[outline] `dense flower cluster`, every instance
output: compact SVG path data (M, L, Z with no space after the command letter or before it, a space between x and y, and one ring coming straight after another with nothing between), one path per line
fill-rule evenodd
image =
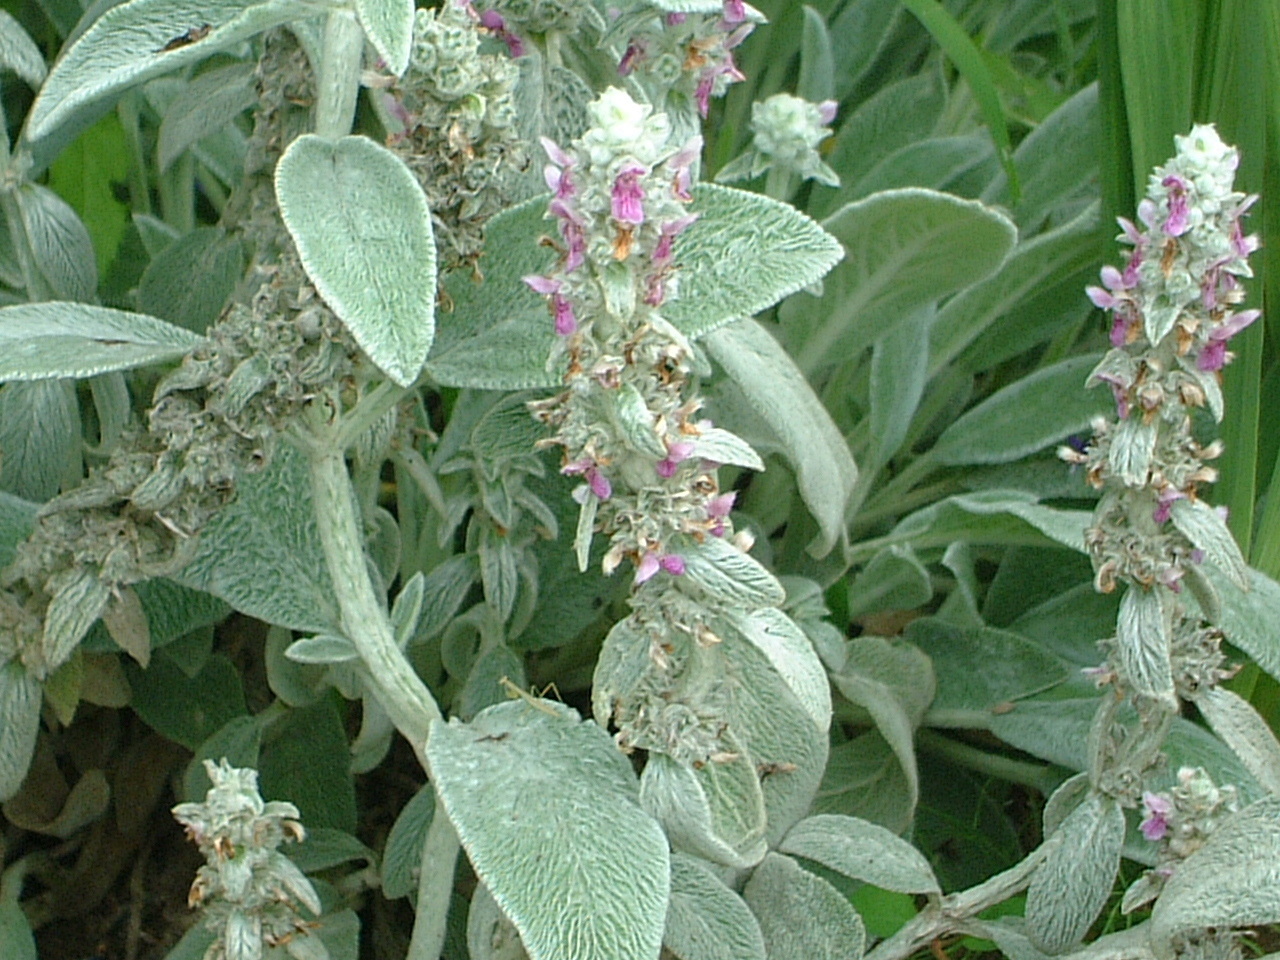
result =
M702 401L689 382L691 346L661 311L678 294L675 242L696 219L689 211L691 171L701 140L670 146L668 119L612 88L590 106L593 127L569 147L543 142L550 159L545 175L553 194L547 215L557 223L559 257L549 273L524 278L531 288L546 297L558 339L550 364L563 371L565 390L530 407L554 432L546 443L563 449L562 473L582 481L573 494L582 507L578 552L583 565L593 529L611 538L601 566L609 574L628 558L635 568L631 629L642 641L652 668L615 714L621 746L656 749L701 762L726 752L717 744L724 727L721 708L709 701L701 680L693 692L680 687L701 669L698 649L718 642L708 625L709 603L667 588L686 574L686 551L711 538L734 539L729 517L735 494L720 492L715 468L722 462L759 463L746 443L698 416Z
M1222 822L1240 809L1238 793L1234 786L1217 786L1203 768L1181 767L1174 786L1169 791L1143 792L1142 803L1144 817L1138 828L1147 841L1160 844L1156 868L1146 872L1125 895L1125 911L1129 912L1155 899L1179 863L1201 847Z
M1258 310L1233 311L1245 296L1237 278L1251 276L1246 257L1259 246L1256 238L1244 234L1239 219L1255 199L1231 190L1238 152L1222 143L1211 126L1196 126L1189 135L1177 138L1178 155L1154 173L1138 213L1145 230L1123 219L1121 239L1133 249L1124 270L1106 266L1101 273L1105 286L1087 290L1094 303L1114 313L1110 350L1090 375L1090 384L1105 383L1116 398L1117 422L1096 421L1094 439L1086 453L1064 449L1063 458L1086 465L1089 482L1104 491L1086 542L1095 562L1098 589L1109 592L1120 579L1146 590L1158 585L1177 592L1191 565L1201 562L1209 532L1226 534L1224 518L1198 500L1198 490L1218 477L1210 462L1222 452L1218 441L1202 445L1191 432L1191 411L1206 406L1220 421L1223 407L1218 371L1229 358L1226 341L1258 317Z
M199 869L188 896L189 905L204 908L204 925L218 937L205 956L209 960L258 960L265 955L264 946L279 947L298 960L324 960L329 954L312 930L318 925L300 912L303 907L314 917L321 913L321 904L312 884L278 848L284 840L301 841L305 836L295 805L280 801L264 802L258 791L257 772L249 768L233 768L225 758L218 764L206 759L204 765L212 784L203 803L180 803L171 811L207 860Z
M450 4L438 11L416 10L410 62L402 78L369 76L370 84L390 87L382 99L391 123L401 128L391 136L389 145L414 173L428 198L442 261L446 267L477 263L480 254L484 222L516 199L529 157L518 130L514 93L520 71L508 56L481 53L482 33L489 32L507 41L512 57L524 54L519 37L509 32L499 15Z
M821 158L818 147L832 133L828 126L835 120L837 104L834 100L813 103L786 93L780 93L753 104L751 126L753 133L752 147L718 172L715 178L722 183L756 177L770 170L801 179L813 179L822 184L834 187L839 185L839 177Z
M633 13L621 15L610 29L612 35L624 38L625 48L619 64L619 74L638 78L656 93L678 92L693 101L702 117L707 117L711 98L723 96L730 85L745 78L734 62L733 52L764 17L742 0L726 0L720 14L672 13L660 14L644 3Z

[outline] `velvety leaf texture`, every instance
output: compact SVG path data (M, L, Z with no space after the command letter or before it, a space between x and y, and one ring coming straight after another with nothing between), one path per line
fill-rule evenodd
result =
M1006 216L977 202L919 187L881 192L843 207L822 223L843 245L847 258L826 280L821 301L794 300L781 313L785 325L794 326L799 368L809 371L854 355L892 324L917 308L970 285L989 275L1003 262L1016 240L1016 228Z
M755 871L743 890L744 898L759 920L770 960L859 960L865 941L865 930L860 917L844 896L827 881L805 870L790 857L771 853Z
M302 135L291 144L276 167L276 190L283 219L297 245L305 269L323 297L377 366L403 387L413 383L425 361L434 333L436 254L427 199L409 170L394 154L365 137L349 136L334 143L314 135Z
M661 314L692 339L733 321L759 311L822 277L842 256L838 243L812 220L787 205L750 192L703 183L694 188L691 209L701 217L676 240L676 257L681 266L678 295L663 305ZM442 322L439 337L426 369L444 385L490 389L520 389L558 386L560 374L545 367L554 342L553 326L543 300L520 281L524 275L545 273L553 259L537 239L554 231L545 218L546 197L536 197L493 218L487 225L483 283L475 284L470 271L456 271L443 282L454 309Z
M203 532L195 559L174 578L188 586L219 596L239 611L293 629L325 633L340 633L339 618L314 517L309 479L303 455L282 442L270 466L263 473L244 475L238 483L236 500L218 513Z
M671 856L671 889L663 941L664 947L681 960L766 960L765 948L758 922L743 900L718 879L709 867L696 858L677 853Z
M0 667L0 801L7 800L15 794L25 778L34 750L39 727L42 696L40 684L19 662L11 661Z
M1242 591L1232 583L1224 573L1211 568L1207 571L1221 599L1221 614L1218 624L1231 642L1242 649L1273 677L1280 678L1280 635L1274 627L1280 620L1280 584L1253 568L1248 570L1250 590Z
M764 327L749 318L716 330L705 339L709 353L739 387L753 409L772 428L796 474L801 497L819 525L821 533L815 553L825 554L834 546L844 526L844 510L859 473L842 434L804 376L779 343Z
M134 0L108 9L61 56L43 85L27 119L26 138L35 141L47 136L93 102L158 75L207 57L210 53L276 25L312 12L305 4L289 0ZM207 26L207 34L195 42L176 42Z
M48 302L16 305L0 309L0 380L30 380L85 377L176 359L204 341L199 335L149 316L80 303Z
M355 6L361 23L369 40L392 73L398 76L404 72L408 64L412 40L414 9L413 0L356 0Z
M1214 731L1233 749L1239 759L1269 793L1280 797L1280 744L1265 720L1247 701L1231 690L1219 686L1203 690L1195 699L1198 709Z
M927 860L915 847L882 826L854 817L827 814L809 817L796 825L783 840L779 851L814 860L849 877L864 881L882 889L908 893L940 893L940 887Z
M656 822L639 808L635 775L607 733L560 704L517 700L483 710L470 724L435 722L427 750L439 796L479 877L517 928L532 960L645 960L659 955L668 899L670 866L666 840Z
M1248 926L1280 922L1280 797L1268 797L1245 808L1216 829L1204 846L1188 857L1168 880L1152 914L1152 939L1158 950L1162 945L1171 956L1166 941L1178 931L1201 927Z
M1110 893L1119 866L1120 850L1124 840L1125 824L1123 812L1114 799L1093 792L1068 816L1059 829L1064 840L1052 849L1033 877L1028 890L1026 913L1031 940L1037 947L1051 954L1064 951L1082 938L1098 914Z
M1103 390L1081 390L1080 385L1099 358L1099 353L1070 358L1035 372L1002 389L962 415L942 433L931 453L938 463L951 465L1005 463L1024 457L1087 428L1093 417L1113 411L1114 404L1108 392Z

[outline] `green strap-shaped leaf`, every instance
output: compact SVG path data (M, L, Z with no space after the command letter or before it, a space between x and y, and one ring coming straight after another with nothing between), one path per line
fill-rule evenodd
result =
M893 324L918 308L984 279L1002 264L1016 241L1016 227L1005 215L980 203L920 187L884 191L843 207L822 223L843 245L847 257L824 281L824 294L817 303L804 297L790 301L781 311L789 341L798 344L797 363L807 373L855 355Z
M1151 936L1159 955L1173 956L1169 941L1177 932L1202 927L1250 926L1280 922L1280 798L1272 796L1250 805L1219 826L1201 848L1181 863L1167 882L1153 910Z
M816 861L849 877L864 881L882 889L906 893L940 893L940 887L927 860L914 846L883 827L858 818L836 815L816 815L801 821L784 838L778 850Z
M691 208L700 218L676 240L676 256L681 265L679 295L663 305L661 314L689 338L698 338L741 317L755 313L821 278L841 257L840 245L812 220L787 205L750 192L705 183L694 188ZM544 301L521 282L523 275L546 273L554 259L537 240L553 230L545 219L546 197L536 197L493 218L487 226L483 284L475 284L470 270L456 272L443 282L454 308L443 328L426 369L444 385L497 389L520 389L558 386L561 374L546 367L555 337Z
M752 408L765 420L778 438L788 460L795 471L801 496L820 527L821 535L812 549L823 556L833 548L844 528L844 511L859 473L843 435L790 356L763 326L748 319L722 327L708 336L705 341L710 354L740 388Z
M1091 514L1086 511L1060 510L1038 504L1034 496L1018 490L992 490L954 496L918 511L901 520L890 535L895 542L909 542L916 550L949 546L954 540L965 539L970 543L1017 544L1039 546L1059 544L1083 551L1084 530L1091 524Z
M27 141L42 140L96 102L146 80L204 58L211 53L278 24L312 14L315 8L295 0L133 0L109 9L65 51L45 81L28 116L25 134Z
M386 840L380 871L383 895L391 899L406 896L417 887L424 842L435 811L435 790L430 784L422 787L401 810Z
M349 136L335 142L314 135L302 135L290 145L276 167L275 181L282 217L297 246L309 278L375 364L397 383L407 387L418 375L433 340L436 291L436 254L427 199L412 174L394 154L365 137Z
M203 337L150 316L81 303L61 302L41 302L0 308L0 381L80 378L172 360L182 356L203 342Z
M662 946L680 960L766 960L765 948L758 922L741 898L716 877L706 864L696 858L675 852L671 858L671 889Z
M1114 410L1111 394L1104 390L1081 390L1081 384L1100 358L1101 354L1088 354L1065 360L1034 372L998 391L954 421L939 438L930 455L940 463L949 465L1006 463L1027 456L1086 428L1095 416Z
M1256 569L1248 569L1249 590L1242 591L1228 579L1227 575L1216 568L1206 568L1221 601L1221 610L1216 622L1233 644L1246 651L1255 662L1272 676L1280 679L1280 632L1276 632L1275 625L1280 622L1280 584Z
M827 881L807 871L789 857L771 852L755 871L743 890L743 897L757 916L770 960L855 960L862 956L866 936L862 920L844 895Z
M667 906L670 869L667 842L657 823L640 809L635 774L608 734L559 703L519 700L488 707L469 724L434 722L427 751L438 795L477 874L520 933L531 960L559 960L569 957L597 960L634 960L658 957Z
M397 76L403 73L407 67L411 50L414 16L414 0L354 0L357 14L367 37L391 72Z

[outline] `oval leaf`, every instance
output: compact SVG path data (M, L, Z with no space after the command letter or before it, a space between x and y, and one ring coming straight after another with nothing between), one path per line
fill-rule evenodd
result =
M730 615L729 619L741 635L763 653L812 718L817 728L825 734L830 727L832 710L830 687L826 672L808 637L793 620L777 608L766 607L746 615Z
M479 878L517 928L531 960L585 957L613 960L656 957L660 949L670 882L667 842L660 828L638 805L635 775L607 733L563 706L546 701L517 701L491 706L469 724L434 722L427 750L437 791Z
M710 354L742 391L751 407L773 430L795 472L801 496L822 531L813 549L816 555L826 555L834 546L844 528L844 512L859 473L841 432L790 356L764 327L749 319L723 327L708 336L705 342Z
M743 890L743 897L757 916L770 960L855 960L862 955L865 939L865 930L861 919L844 895L827 881L805 870L790 857L771 853L755 871Z
M403 73L407 67L410 55L414 20L414 0L356 0L355 5L358 16L368 38L390 71L397 76Z
M674 852L671 858L671 888L662 946L680 960L766 960L765 946L757 921L743 900L716 877L701 860Z
M302 135L290 145L276 167L275 181L282 217L297 246L309 278L376 365L401 386L409 386L419 374L433 340L436 272L436 254L427 199L411 173L394 154L365 137L349 136L334 143L314 135Z
M1027 456L1086 428L1095 416L1112 412L1113 402L1108 391L1079 389L1086 376L1101 357L1098 353L1071 358L1037 371L998 391L954 421L939 438L931 453L938 463L949 465L1006 463Z
M1031 880L1027 895L1026 916L1031 940L1040 949L1050 954L1064 952L1084 936L1109 896L1117 873L1125 831L1124 813L1114 799L1094 792L1066 817L1058 831L1061 841L1054 846Z
M42 698L41 685L21 664L14 660L0 667L0 801L7 801L18 791L27 773L34 751L39 727Z
M851 878L864 881L882 889L906 893L940 893L940 887L927 860L914 846L883 827L855 817L827 814L809 817L797 824L784 839L778 850L816 861Z
M64 52L46 80L28 115L25 136L30 141L41 140L96 101L143 81L204 58L211 53L281 23L314 14L313 7L291 0L133 0L108 9Z
M186 354L204 341L201 336L150 316L79 303L63 302L42 302L0 308L0 381L80 378L172 360Z
M1242 763L1269 793L1280 797L1280 744L1268 724L1248 702L1232 691L1222 687L1213 687L1201 691L1195 698L1196 705L1212 729L1230 746Z
M898 320L918 308L984 279L1001 265L1016 241L1016 227L1006 216L980 203L920 187L885 191L846 205L822 223L844 246L846 258L824 281L824 292L818 303L803 297L790 301L780 312L791 341L801 345L796 355L800 369L810 371L855 355Z

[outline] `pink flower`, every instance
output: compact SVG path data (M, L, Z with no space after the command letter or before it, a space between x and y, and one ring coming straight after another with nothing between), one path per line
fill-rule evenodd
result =
M666 26L678 26L683 24L687 18L687 14L678 12L668 13L666 17Z
M1153 513L1153 518L1156 523L1162 524L1169 520L1173 503L1186 498L1186 494L1171 485L1167 485L1157 493L1158 504Z
M507 45L510 54L514 59L524 55L523 43L517 35L508 30L505 20L496 10L486 10L479 15L479 24L492 32Z
M680 576L685 573L686 567L684 559L680 556L676 554L667 554L659 558L659 564L664 571L675 576Z
M714 76L705 74L700 78L695 91L695 99L697 103L700 116L705 119L708 115L709 109L709 101L714 83Z
M667 457L658 462L655 469L659 476L670 479L675 473L679 464L688 458L694 450L694 444L682 441L669 444Z
M744 0L725 0L723 15L724 22L728 24L737 24L746 21L746 13Z
M621 170L616 178L613 186L611 211L614 219L621 223L637 225L644 223L644 212L643 208L644 194L640 179L649 172L643 165L633 163L626 166Z
M571 302L561 294L557 293L552 295L552 306L556 333L561 336L567 336L575 332L577 328L577 321Z
M1187 196L1188 184L1179 176L1172 174L1164 178L1161 185L1169 189L1168 200L1169 214L1162 229L1165 234L1172 237L1177 237L1185 233L1189 226L1188 217Z
M561 281L548 277L537 275L531 275L521 278L523 282L536 292L543 295L551 295L559 292L562 286Z
M687 202L692 200L691 189L691 166L700 154L703 144L703 138L699 135L694 137L679 150L668 162L668 167L673 175L673 193L678 199Z
M1173 811L1173 804L1167 797L1149 792L1143 792L1143 804L1147 814L1146 818L1140 823L1140 830L1148 841L1155 842L1164 838L1168 832L1169 824L1169 816Z
M598 465L589 458L583 458L561 468L562 475L582 475L587 482L588 488L601 501L609 499L613 493L610 481L599 469Z
M826 100L817 104L819 117L823 125L830 125L835 119L837 114L838 104L836 100Z
M657 573L660 568L659 558L655 551L650 551L645 553L638 564L634 582L637 586L644 583L653 577Z
M627 76L631 74L636 66L645 55L645 48L639 41L633 40L628 46L619 63L618 72L620 76Z

